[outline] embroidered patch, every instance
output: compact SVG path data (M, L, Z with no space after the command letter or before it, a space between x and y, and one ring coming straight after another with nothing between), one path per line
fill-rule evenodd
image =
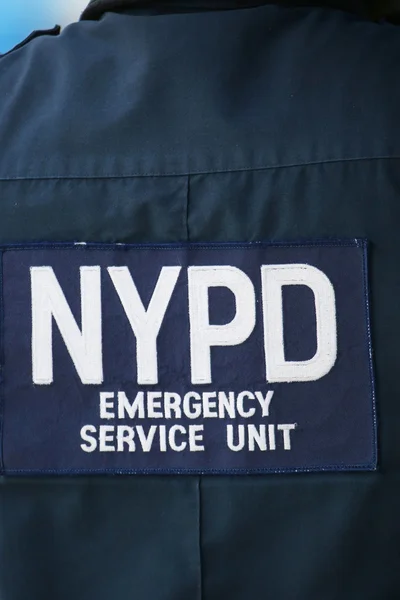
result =
M316 242L292 244L128 245L45 244L2 247L1 347L1 429L2 441L1 470L2 474L147 473L252 473L345 470L372 470L376 468L376 424L368 307L366 245L362 240L338 242Z

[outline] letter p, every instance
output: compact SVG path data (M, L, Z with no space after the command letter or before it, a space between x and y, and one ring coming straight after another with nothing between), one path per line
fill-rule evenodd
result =
M211 367L211 346L232 346L241 344L248 338L254 329L256 320L255 305L255 294L252 282L244 272L234 266L194 266L188 268L188 285L190 329L191 373L192 384L207 384L212 382ZM223 325L211 325L209 319L209 287L226 287L234 294L236 306L236 312L232 321Z

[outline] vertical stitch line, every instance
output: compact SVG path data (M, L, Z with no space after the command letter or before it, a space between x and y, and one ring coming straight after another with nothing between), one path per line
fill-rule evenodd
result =
M4 461L3 444L4 422L4 300L3 277L3 266L4 252L3 248L0 252L0 325L0 474L4 474Z
M186 199L186 241L190 241L189 220L189 211L190 191L190 176L187 176L187 180Z
M199 568L199 587L198 600L203 600L203 560L202 537L202 477L200 474L197 479L198 501L198 546ZM189 223L190 199L190 175L187 176L187 191L186 214L186 239L189 243L191 238L190 234Z
M370 308L370 295L369 278L368 255L368 244L365 240L362 245L363 265L364 284L365 306L365 313L367 333L368 343L369 366L371 393L373 421L373 457L374 467L377 468L378 458L378 421L376 401L376 390L374 372L373 350L372 343L371 321Z
M203 600L203 560L202 537L202 476L200 475L197 480L198 502L198 542L199 564L199 588L198 600Z

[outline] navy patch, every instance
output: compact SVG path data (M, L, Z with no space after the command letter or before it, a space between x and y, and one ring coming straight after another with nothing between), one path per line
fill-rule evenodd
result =
M195 473L218 474L345 470L372 470L376 468L376 425L368 303L366 243L360 240L340 242L316 242L292 244L184 244L157 246L62 244L2 247L1 345L1 426L2 443L1 470L2 474L149 473Z

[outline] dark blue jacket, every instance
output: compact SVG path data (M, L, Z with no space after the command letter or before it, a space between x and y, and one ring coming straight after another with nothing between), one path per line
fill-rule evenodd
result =
M79 23L68 26L59 36L41 36L0 58L0 244L38 242L235 242L364 238L370 241L371 318L379 425L378 469L371 472L302 473L253 476L167 476L2 478L0 485L0 597L5 600L120 600L240 600L277 598L284 600L391 600L400 597L399 547L400 543L400 382L397 377L400 361L400 257L399 234L400 212L400 32L394 25L378 24L341 10L264 5L226 10L155 9L152 14L97 0Z

